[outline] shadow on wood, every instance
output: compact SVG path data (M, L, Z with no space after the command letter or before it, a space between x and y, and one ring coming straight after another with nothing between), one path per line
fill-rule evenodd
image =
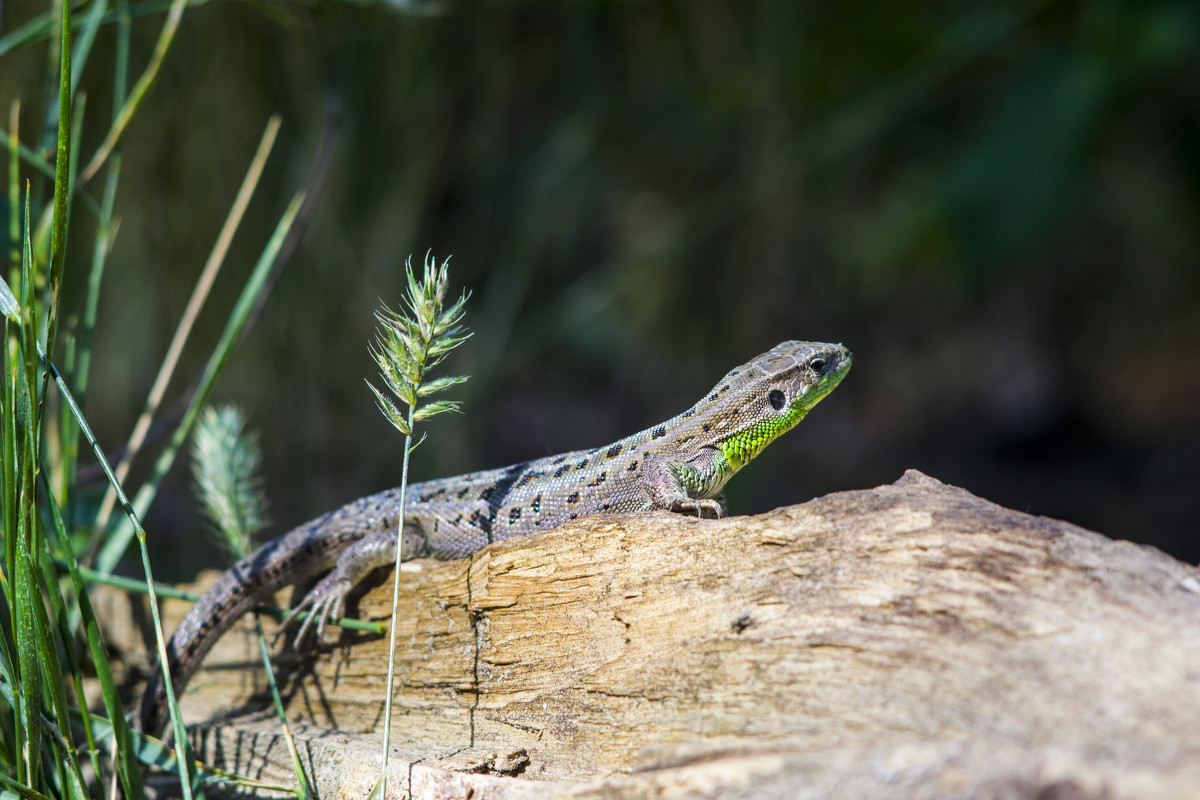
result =
M894 485L834 494L758 516L701 521L667 513L582 520L549 533L510 540L459 562L416 561L403 575L390 794L420 798L642 798L672 796L771 798L1180 798L1200 796L1200 581L1199 571L1152 549L1109 539L1063 522L1017 513L911 470ZM300 746L321 800L364 797L377 778L388 640L347 635L317 654L278 662L296 667L284 685ZM291 784L291 764L275 721L244 709L261 672L245 626L226 636L184 697L198 750L211 764L264 780ZM380 576L358 603L362 617L386 620L390 606L391 576Z

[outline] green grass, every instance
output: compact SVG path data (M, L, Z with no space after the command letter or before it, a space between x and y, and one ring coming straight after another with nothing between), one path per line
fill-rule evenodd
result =
M122 697L88 591L103 581L136 540L143 570L142 588L149 595L158 655L164 657L165 643L152 571L151 544L140 522L240 341L244 339L280 265L282 248L302 206L304 192L296 192L250 273L167 444L130 501L122 482L142 440L131 443L119 477L93 434L80 400L86 398L97 305L118 220L115 211L127 127L151 93L157 72L180 26L185 2L172 2L150 62L127 93L131 7L120 0L110 7L95 2L75 21L67 4L61 7L48 49L57 64L43 141L54 148L25 144L20 102L13 102L6 133L9 253L10 270L0 288L0 308L4 315L3 390L0 394L0 470L3 478L4 602L0 617L0 784L21 797L96 797L110 794L115 782L125 798L144 798L143 763L177 773L185 799L202 793L203 780L230 780L196 766L174 696L169 698L175 752L130 729ZM146 404L143 430L160 412L159 405L197 313L202 308L269 155L280 120L272 118L254 159ZM73 93L102 24L117 26L112 117L100 144L80 171L78 143L84 139L84 98ZM75 261L90 261L82 316L64 317L60 303L64 274L71 264L68 231L91 233L92 252L77 249ZM91 447L109 482L110 505L84 502L77 488L80 438ZM47 38L45 16L0 39L0 54ZM100 688L102 709L88 709L83 687L94 680ZM102 176L99 199L88 194L88 181ZM85 221L70 221L77 200L86 211Z

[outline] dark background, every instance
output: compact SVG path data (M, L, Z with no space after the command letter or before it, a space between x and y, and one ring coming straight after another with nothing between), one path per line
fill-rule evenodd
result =
M428 6L216 2L188 10L158 82L129 130L117 209L122 223L106 275L88 415L112 450L125 440L270 113L283 115L282 137L170 395L175 398L199 371L246 276L293 191L304 185L325 141L335 142L327 179L301 243L214 398L240 403L261 435L276 533L345 501L398 483L401 440L377 411L363 379L376 375L367 350L379 301L399 301L405 256L450 255L453 285L473 291L466 322L477 334L446 365L469 375L462 417L438 419L413 461L417 481L610 442L687 408L728 369L786 338L842 341L855 352L855 367L840 389L729 484L734 511L750 512L893 481L910 466L1016 509L1063 518L1112 536L1151 543L1193 563L1200 559L1200 76L1197 3L1123 0L1092 2L513 2L489 1ZM168 578L220 560L201 535L184 469L175 469L146 525ZM103 30L84 78L90 124L82 151L88 159L108 123L113 32ZM47 58L44 43L0 59L0 101L26 93L25 117L34 121ZM92 245L86 225L71 243L66 280L67 309L78 310ZM136 22L133 74L140 74L161 24L161 13ZM6 32L45 7L8 0L0 23Z

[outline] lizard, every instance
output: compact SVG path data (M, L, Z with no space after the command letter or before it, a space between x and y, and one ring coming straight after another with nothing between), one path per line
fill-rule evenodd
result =
M327 620L339 617L345 597L367 573L394 562L397 535L402 535L402 559L429 557L447 560L470 556L495 541L550 529L588 515L663 510L719 517L726 512L722 491L727 481L778 436L792 428L845 377L852 364L852 353L840 344L787 341L731 370L697 404L668 420L603 447L538 458L506 467L408 485L402 533L398 532L399 487L361 498L288 531L230 567L191 609L167 646L169 673L178 696L212 645L241 616L278 589L329 571L294 609L313 611L295 636L298 645L314 619L319 640ZM152 671L141 706L140 730L155 736L166 727L167 709L161 669Z

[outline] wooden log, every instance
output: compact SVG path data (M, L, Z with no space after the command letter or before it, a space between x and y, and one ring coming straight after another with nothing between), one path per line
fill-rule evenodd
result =
M757 516L702 521L666 513L581 520L551 532L510 540L462 561L418 561L403 570L390 796L416 798L623 798L678 797L815 798L910 797L1200 798L1200 573L1149 547L1111 540L1066 523L1006 509L911 470L892 486L837 493ZM301 658L280 656L290 720L320 798L363 798L376 779L380 759L387 639L343 632L339 641ZM227 770L290 785L293 770L276 721L244 706L262 682L255 649L242 630L227 635L188 690L184 704L201 757ZM380 574L357 603L360 617L387 620L392 576Z

